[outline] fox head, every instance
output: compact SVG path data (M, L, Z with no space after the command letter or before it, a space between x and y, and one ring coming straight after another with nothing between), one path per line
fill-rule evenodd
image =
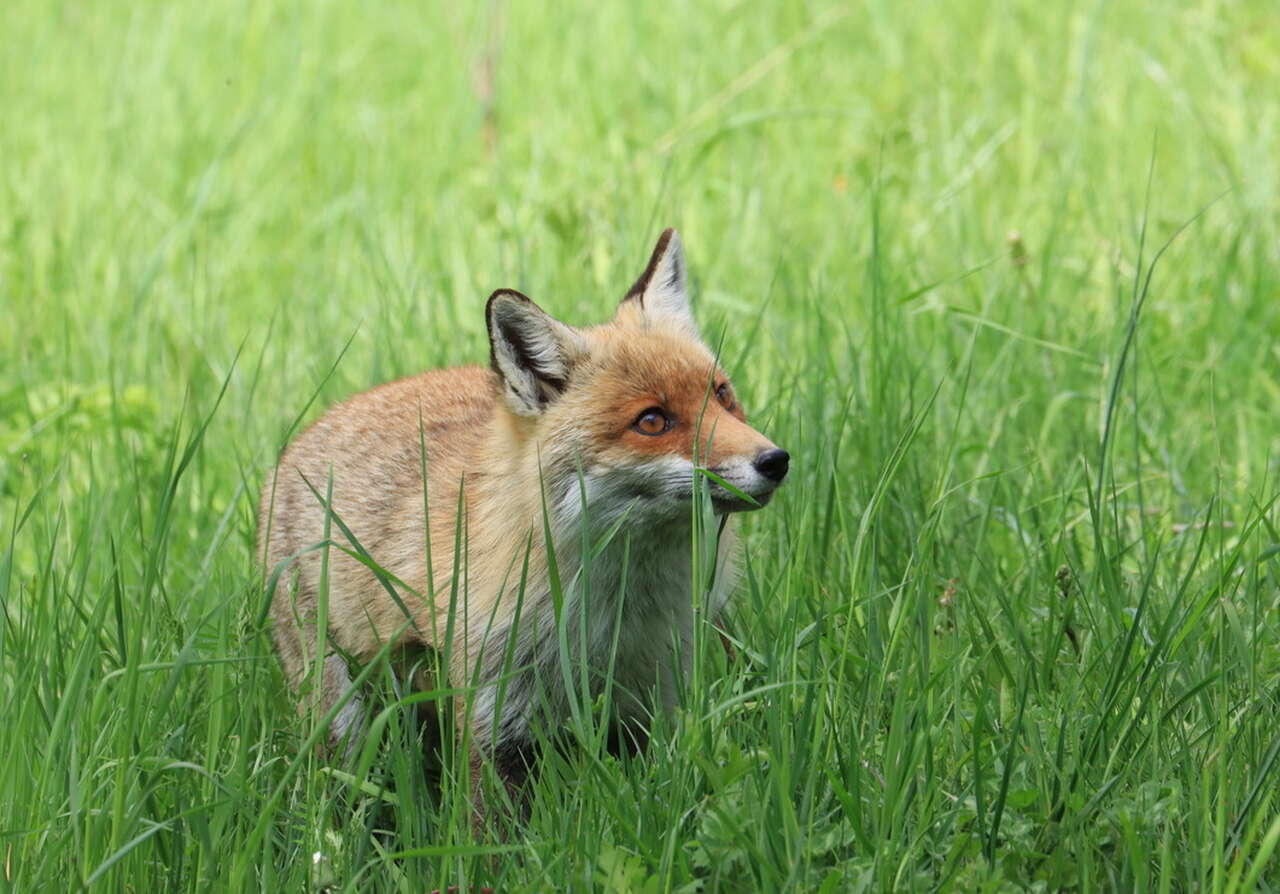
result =
M789 455L750 425L728 376L701 338L690 309L682 245L678 234L669 228L662 234L643 273L627 293L612 320L599 326L577 329L554 319L521 293L499 289L490 297L486 312L491 348L491 361L514 434L534 450L549 500L564 507L584 501L607 516L636 511L650 517L686 514L702 469L706 472L714 508L719 514L757 508L767 503L788 472Z

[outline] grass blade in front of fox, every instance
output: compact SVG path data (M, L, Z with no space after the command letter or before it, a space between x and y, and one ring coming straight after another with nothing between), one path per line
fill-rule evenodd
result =
M447 671L452 668L459 606L463 609L463 628L468 628L464 570L469 542L466 536L466 515L465 476L459 480L455 512L453 556L449 585L449 599L446 617L444 641L440 650L439 665ZM470 638L463 636L463 665L473 667L473 676L460 691L463 702L461 719L453 712L455 726L453 739L457 744L455 760L462 760L461 767L456 767L454 778L461 783L453 787L453 807L463 815L472 814L476 807L471 802L472 787L479 781L471 778L472 763L468 758L475 745L472 721L474 706L474 693L478 690L477 678L480 668L479 658L473 662L468 650ZM433 643L440 642L435 637L438 630L436 615L437 608L433 599L431 608ZM450 741L445 734L446 718L440 719L441 743ZM421 443L422 434L420 429L420 450L425 456L425 446ZM474 832L474 823L465 823L466 827Z
M516 599L503 650L503 659L499 676L495 682L497 687L495 694L493 711L495 728L502 714L506 699L508 682L516 676L529 670L529 666L515 667L515 652L518 641L521 619L528 582L529 563L532 550L532 531L527 538L516 594ZM510 567L504 576L501 592L505 592L507 577L510 571ZM491 625L499 604L496 599L490 621ZM473 679L473 686L478 686L478 681ZM477 661L477 673L480 665Z
M283 574L293 562L304 555L331 547L340 551L365 566L375 574L385 577L387 581L403 588L411 594L420 598L421 596L412 586L397 576L383 568L367 554L330 539L318 541L282 558L273 570L266 583L264 603L255 617L256 626L263 627L266 623L273 595Z
M326 512L326 533L328 528L328 519L332 518L333 522L352 545L352 549L346 549L340 544L332 544L360 561L373 572L380 585L384 588L411 626L421 635L422 631L418 627L415 618L391 583L393 581L404 588L412 595L420 599L422 595L411 586L379 565L359 541L351 530L333 509L330 501L325 499L304 475L299 475Z
M675 674L676 702L688 706L688 692L703 692L701 663L697 658L703 654L704 632L702 628L704 591L701 585L706 555L705 533L711 526L714 515L714 505L711 498L707 479L698 474L704 467L705 458L715 437L715 426L704 443L702 432L706 411L714 386L715 366L710 370L695 425L692 456L694 474L691 482L690 529L690 577L688 598L690 602L692 643L685 644L676 630L671 631L672 647L677 666L690 668L691 674ZM682 653L685 648L692 652L687 657ZM716 355L717 363L721 346L717 345Z
M331 535L331 520L335 514L328 509L332 505L333 483L333 472L331 464L327 476L324 505L326 509L323 522L321 542L325 545L320 554L320 566L314 624L315 630L315 650L312 657L312 666L308 675L311 687L309 717L314 724L317 713L323 711L323 700L325 695L324 672L327 659L328 623L330 592L329 570L332 540ZM306 629L299 616L295 599L292 604L294 623L301 631ZM342 739L349 740L352 731L348 730L339 734ZM346 749L352 743L348 742L331 743Z
M548 581L555 623L559 666L566 697L567 707L577 730L586 729L581 704L571 696L574 691L573 675L568 662L568 640L565 628L565 595L561 579L550 522L550 512L547 501L545 483L539 458L539 486L544 542L546 550Z
M618 649L621 637L622 620L628 588L631 553L631 542L630 533L628 530L622 541L622 554L620 574L617 586L618 597L615 601L613 624L600 701L602 717L611 717ZM615 538L631 515L636 503L632 502L621 514L617 521L596 541L590 554L592 560L599 557ZM589 758L598 760L599 747L607 740L608 728L607 722L598 729L594 749L589 752Z
M473 747L475 734L485 730L476 730L473 725L473 696L484 688L496 686L490 718L489 741L482 743L482 753L492 756L496 750L509 681L533 669L533 664L515 665L515 652L519 637L520 621L527 589L529 562L532 549L532 532L526 540L525 551L515 595L516 599L502 649L503 660L496 678L485 678L485 651L489 648L502 597L507 591L508 581L516 560L513 556L498 587L499 597L493 601L480 643L480 650L475 656L467 655L471 673L467 688L463 691L467 699L459 737L461 746L460 753L466 753ZM501 784L487 795L503 799L507 810L505 817L510 820L519 815L519 806L512 801L510 792L506 784Z
M695 464L694 495L691 508L692 518L690 546L691 552L691 570L688 596L690 600L692 641L688 644L677 642L676 649L687 648L692 652L687 658L690 675L676 675L677 694L679 703L700 713L706 709L705 701L710 695L705 684L705 671L703 659L706 653L708 609L712 591L711 584L718 563L719 543L722 528L716 519L715 508L707 479L701 476L702 466ZM689 692L703 695L703 703L696 706L689 703Z
M630 517L636 501L633 501L623 512L617 521L612 524L595 542L592 546L590 554L593 559L602 555L605 549L614 539L623 526Z
M735 497L757 508L762 505L756 498L738 488L707 468L699 466L695 470L697 475L708 479L723 488Z
M424 426L421 409L419 406L418 424L420 473L423 491L424 549L424 558L426 570L426 595L434 609L435 603L434 569L430 525L428 465ZM432 616L432 643L437 642L438 632L434 610Z
M585 480L580 455L575 457L575 470L581 509L579 520L579 567L570 586L571 598L576 596L578 610L576 614L578 646L576 655L579 688L582 705L581 716L592 720L591 728L582 728L578 734L591 737L587 740L597 745L598 729L603 728L603 724L596 725L592 704L589 653L588 618L593 606L593 594L591 590L591 573L592 557L590 547L590 508L588 504ZM625 590L621 590L618 598L625 598Z
M452 568L450 573L449 598L445 626L445 634L440 662L442 667L447 669L452 668L454 642L462 564L461 559L464 540L463 533L465 525L465 476L459 479L458 494L455 507L455 521ZM469 732L465 729L471 708L469 699L468 704L464 706L464 729L456 731L459 743L466 750ZM436 607L433 601L432 608L432 632L434 637L437 630Z
M446 651L440 649L438 610L436 598L435 573L431 535L429 493L428 460L422 409L419 405L418 422L420 473L423 488L424 556L426 572L426 594L430 607L431 635L431 656L435 663L434 680L447 679L448 662ZM449 741L451 711L437 711L436 716L437 740L442 743ZM451 594L456 591L457 563L455 560L451 573ZM465 482L460 482L458 518L455 522L455 526L460 522L462 501L462 490Z

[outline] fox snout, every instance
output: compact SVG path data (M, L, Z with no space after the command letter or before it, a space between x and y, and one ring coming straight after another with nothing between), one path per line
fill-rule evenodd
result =
M771 444L747 456L734 456L708 469L712 474L710 491L716 510L721 513L747 511L761 508L767 504L788 473L790 457L787 451Z

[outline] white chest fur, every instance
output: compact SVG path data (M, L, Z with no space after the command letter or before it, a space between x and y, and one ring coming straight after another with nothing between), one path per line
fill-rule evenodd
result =
M529 724L537 717L554 726L576 714L572 700L587 711L607 693L616 717L646 723L654 709L669 709L676 703L680 679L687 674L692 659L695 606L712 619L722 610L733 580L733 537L721 537L717 550L699 564L699 577L712 585L694 586L694 545L689 522L616 530L605 545L583 548L583 537L564 538L555 555L562 585L555 594L548 580L527 582L520 613L506 626L490 625L486 638L485 679L503 681L482 686L471 705L479 729L492 729L495 743L529 737Z

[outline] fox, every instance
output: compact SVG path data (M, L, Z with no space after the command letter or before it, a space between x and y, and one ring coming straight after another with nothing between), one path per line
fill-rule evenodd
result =
M683 246L676 230L667 228L610 321L577 328L553 318L525 295L507 288L494 291L485 306L490 365L439 369L378 386L332 407L286 446L262 488L258 521L260 563L266 574L273 641L287 681L301 703L332 717L326 742L331 753L348 753L362 736L365 709L352 672L388 649L416 649L448 657L440 672L455 693L456 735L468 743L474 809L483 817L480 775L486 764L517 799L536 762L538 731L566 723L573 694L562 670L563 647L590 673L593 694L610 685L615 722L639 748L655 711L672 711L691 668L697 586L691 536L695 490L703 486L720 530L704 617L720 619L732 594L738 559L735 516L766 505L788 474L790 455L751 425L728 376L702 337L692 314Z

